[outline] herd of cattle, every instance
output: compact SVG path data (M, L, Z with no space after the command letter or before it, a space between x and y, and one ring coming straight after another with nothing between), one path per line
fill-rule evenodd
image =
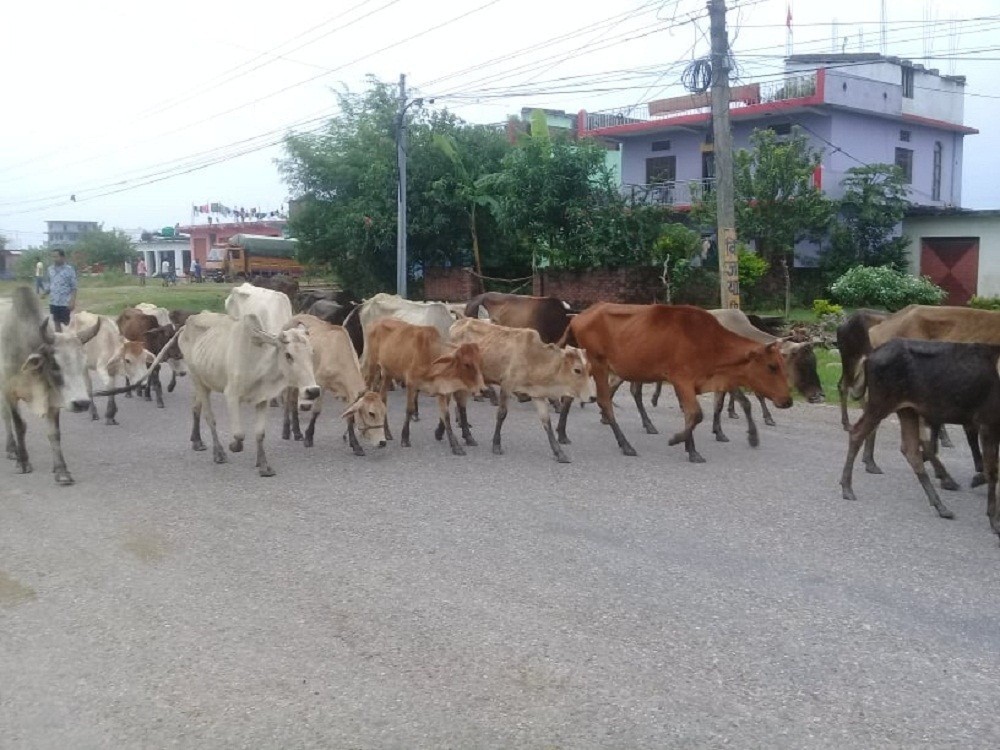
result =
M792 406L792 387L812 402L824 400L811 343L781 338L738 310L707 311L689 306L596 304L574 316L560 299L486 293L466 303L414 302L384 293L358 303L345 295L291 294L247 284L232 289L222 313L165 310L146 303L123 311L117 319L77 311L65 331L55 330L30 289L17 288L0 325L0 408L5 422L7 455L22 473L31 472L19 402L47 422L57 483L73 483L62 454L59 424L61 409L88 410L98 420L96 397L108 397L104 420L116 424L115 396L137 390L163 407L160 366L171 368L170 392L178 377L190 373L194 392L191 443L195 451L207 450L201 435L202 414L211 432L214 462L227 461L209 396L214 392L224 394L232 433L229 452L242 452L246 435L240 413L241 403L255 406L256 466L261 476L274 475L264 450L265 425L269 405L284 405L283 436L312 444L325 390L345 402L346 437L356 455L365 453L357 434L370 445L384 447L391 438L385 394L396 382L406 389L406 411L399 443L409 446L411 422L419 419L418 393L436 397L439 409L435 438L446 437L455 455L476 444L467 417L467 399L488 396L497 406L492 450L502 454L501 433L511 396L533 402L555 459L566 463L567 421L573 402L596 401L623 454L636 455L615 417L612 398L619 385L628 380L645 431L656 433L643 404L642 384L656 383L655 404L663 382L672 385L684 415L684 428L669 438L670 445L683 443L690 462L704 462L695 446L694 431L703 418L697 395L714 392L713 434L726 442L720 419L727 393L745 409L750 445L760 442L745 390L758 396L767 423L773 423L764 399L783 409ZM873 455L875 429L889 414L899 414L903 452L940 516L951 518L923 467L929 461L945 489L958 487L936 454L945 423L963 426L974 456L977 484L988 483L988 513L993 530L1000 535L1000 511L996 503L1000 407L1000 313L961 308L912 306L892 315L862 309L837 329L843 370L839 389L844 427L851 433L841 482L845 499L855 499L851 481L854 461L863 444L866 470L881 474ZM863 399L864 413L852 427L847 416L847 395ZM549 413L553 405L560 411L555 430ZM103 390L93 390L92 375L98 376ZM299 413L310 419L303 435ZM451 400L461 443L452 426Z

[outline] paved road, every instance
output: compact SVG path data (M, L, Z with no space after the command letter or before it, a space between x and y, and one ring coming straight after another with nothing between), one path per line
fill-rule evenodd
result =
M717 444L699 428L706 465L692 465L661 436L645 436L623 393L621 414L641 456L623 458L592 408L574 412L570 466L554 463L530 406L516 406L506 424L507 456L495 457L483 446L456 458L432 439L429 401L410 450L392 447L360 459L348 454L329 407L312 451L278 440L272 411L271 459L280 476L259 480L248 452L219 467L188 449L188 383L160 411L144 403L124 402L117 429L70 415L64 422L66 453L78 483L69 489L53 486L44 432L32 421L30 437L37 473L23 478L0 464L0 748L168 747L335 748L997 747L996 704L1000 689L1000 551L984 517L985 489L947 494L957 520L938 520L896 449L899 434L887 429L879 446L885 477L857 475L858 504L841 501L837 482L845 441L832 406L798 406L765 431L759 450L747 447L740 422L727 422L733 443ZM944 457L964 483L972 476L966 449ZM672 405L651 411L659 426L676 428L680 414ZM486 439L491 414L478 403L472 417L478 435ZM395 397L390 415L398 428L401 403Z

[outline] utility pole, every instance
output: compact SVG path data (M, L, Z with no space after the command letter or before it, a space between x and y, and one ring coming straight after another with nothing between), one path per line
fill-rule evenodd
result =
M730 98L729 79L729 46L725 24L726 8L724 0L709 0L712 77L711 99L713 127L717 214L717 238L722 308L740 309L740 301L735 222L732 137L729 109Z
M397 294L403 298L407 297L407 173L405 110L407 106L406 93L405 74L401 74L399 81L399 104L397 124L398 201L397 206L397 276L396 280Z

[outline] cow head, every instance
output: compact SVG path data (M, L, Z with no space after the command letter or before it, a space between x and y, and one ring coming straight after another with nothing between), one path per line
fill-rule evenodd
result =
M558 380L567 386L567 391L565 395L570 395L582 401L587 402L595 398L596 390L587 360L583 350L575 347L567 346L561 352L562 360L560 364L560 368ZM559 349L555 344L549 344L554 348Z
M122 375L132 382L138 381L144 374L155 358L154 354L143 346L143 342L123 340L115 353L107 363L108 373L113 376Z
M824 401L825 395L819 378L817 360L811 343L796 343L789 341L783 341L781 347L791 385L795 388L811 403L819 403Z
M468 391L476 393L486 388L482 373L482 352L477 343L466 343L457 346L453 352L438 357L432 364L429 374L431 378L440 383L442 392Z
M320 395L320 388L316 382L313 366L313 350L306 333L300 328L292 328L274 336L258 330L254 335L264 337L279 348L279 366L288 386L299 389L299 410L308 411Z
M386 420L386 407L379 394L369 391L363 394L342 414L342 418L352 418L355 426L361 433L361 437L371 444L382 448L386 446L385 424Z
M788 408L793 404L783 356L782 356L778 341L764 346L755 346L749 353L746 360L740 365L741 383L756 393L772 400L778 408Z
M42 342L26 359L20 371L28 378L29 384L25 398L30 409L41 417L49 408L69 408L77 412L87 410L91 404L85 377L87 366L84 345L96 335L100 327L100 320L91 328L79 333L66 332L54 333L49 327L49 322L47 318L39 328Z

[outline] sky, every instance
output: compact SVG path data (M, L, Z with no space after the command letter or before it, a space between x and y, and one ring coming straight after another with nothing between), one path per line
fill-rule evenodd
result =
M599 111L684 93L679 79L685 63L710 51L704 0L638 0L555 2L532 0L466 0L456 4L411 0L312 0L139 3L116 0L36 0L6 4L0 56L3 137L0 141L0 232L14 249L42 244L46 220L91 220L132 232L191 222L191 205L214 202L266 211L278 209L290 196L275 164L285 132L315 128L336 114L335 90L363 91L367 75L395 84L404 72L412 97L431 98L471 123L497 123L527 107ZM886 0L886 52L966 77L965 123L982 131L965 139L963 206L1000 209L1000 42L1000 0ZM880 51L880 4L871 0L791 0L794 52ZM786 45L788 0L727 0L730 37L742 81L777 79Z

